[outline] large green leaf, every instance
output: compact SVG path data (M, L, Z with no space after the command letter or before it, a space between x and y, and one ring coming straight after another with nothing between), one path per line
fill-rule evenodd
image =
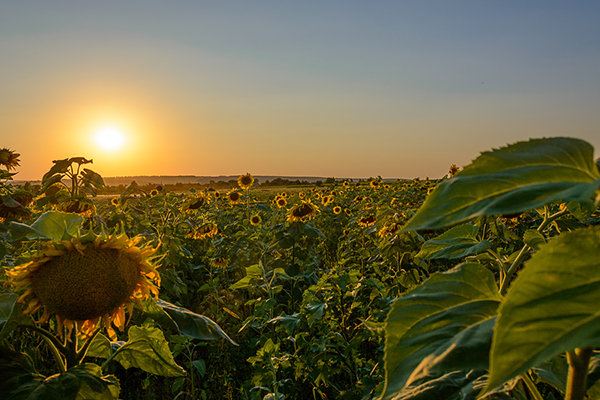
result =
M477 226L470 224L464 224L452 228L440 235L427 241L422 247L420 251L415 256L415 258L430 259L453 259L465 257L474 254L478 254L490 248L492 244L487 240L478 240L476 234L478 230Z
M117 350L114 356L114 360L118 361L124 368L136 367L152 374L166 376L181 376L185 375L185 370L175 363L172 354L161 330L157 328L148 326L133 326L128 329L129 340Z
M4 398L9 398L15 400L35 400L58 399L89 400L110 400L118 398L119 392L119 384L114 376L103 376L100 366L93 364L82 364L70 369L66 372L45 377L35 372L32 360L26 354L14 352L5 348L0 348L0 391Z
M585 141L573 138L558 137L556 138L534 139L524 142L520 142L495 150L483 153L462 171L452 178L445 180L438 185L415 215L404 228L406 230L435 229L465 221L478 216L518 213L556 201L575 201L590 205L593 193L600 185L600 173L594 162L593 147Z
M493 274L480 264L462 264L447 272L434 275L420 286L397 300L393 305L386 322L386 335L385 358L386 378L383 399L392 399L408 385L417 379L459 370L486 369L490 345L493 322L500 300Z
M0 375L3 379L0 379L0 392L3 398L8 398L16 400L27 399L30 393L43 382L45 377L36 372L31 358L26 354L13 351L3 346L0 346Z
M78 230L83 222L83 217L74 213L66 213L55 211L48 211L40 216L31 226L36 230L43 233L52 240L67 240L77 235Z
M563 234L549 241L525 264L525 268L511 286L499 310L499 317L496 325L490 361L490 377L488 388L492 388L511 378L520 374L562 352L581 347L593 347L600 346L600 284L600 227L594 227Z
M90 363L84 363L66 372L73 374L79 378L80 384L79 390L77 394L76 400L110 400L119 398L120 386L118 380L113 375L103 376L100 366Z
M11 222L9 228L12 236L14 240L19 240L25 238L32 240L46 239L57 241L70 239L76 236L80 227L83 222L83 217L74 213L67 213L56 211L48 211L43 214L29 226L23 223Z
M454 371L424 382L419 383L405 388L401 391L389 399L394 400L472 400L476 399L479 391L474 388L474 383L484 372L466 371Z
M175 322L180 334L188 337L205 340L225 339L231 343L237 345L221 328L218 324L207 317L193 312L185 308L177 306L168 302L159 299L156 304L163 309L172 319Z
M0 339L5 339L18 325L31 325L32 323L31 317L23 314L23 308L21 304L16 303L18 296L13 293L8 292L0 294Z

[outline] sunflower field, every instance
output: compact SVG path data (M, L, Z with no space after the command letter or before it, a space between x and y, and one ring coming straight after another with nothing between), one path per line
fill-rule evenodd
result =
M18 152L0 148L0 259L3 272L0 282L0 396L13 399L234 399L261 400L306 399L461 400L600 399L600 170L590 143L574 138L546 138L520 142L483 153L462 169L452 165L447 176L437 179L348 181L263 191L249 172L239 177L237 186L225 191L208 188L178 193L159 187L147 191L133 184L117 196L98 196L104 185L101 175L86 167L92 162L81 157L55 161L39 187L12 185L11 179L19 165Z

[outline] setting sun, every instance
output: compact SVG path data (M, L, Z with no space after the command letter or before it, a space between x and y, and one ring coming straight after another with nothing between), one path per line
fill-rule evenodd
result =
M123 133L118 129L114 127L104 127L97 132L96 137L96 142L98 146L105 150L117 150L123 145L124 139Z

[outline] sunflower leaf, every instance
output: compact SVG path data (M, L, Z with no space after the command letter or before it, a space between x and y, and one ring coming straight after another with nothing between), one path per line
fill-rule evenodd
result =
M168 302L159 299L157 303L172 319L176 324L181 335L197 339L207 340L224 339L234 345L238 345L222 329L219 325L206 316L195 313L185 308L177 306Z
M58 241L71 239L71 238L76 236L79 229L83 221L83 217L77 214L71 213L67 213L56 211L48 211L41 215L30 227L36 232L39 232L51 240Z
M461 370L486 370L494 322L500 300L493 273L480 264L466 263L458 266L446 272L434 275L420 286L396 300L386 320L385 333L386 338L385 353L385 362L386 376L383 399L395 399L411 385L423 383L426 379L434 379L450 372Z
M0 339L5 339L18 325L31 325L32 323L30 317L22 314L23 309L20 304L16 303L18 296L14 293L0 293Z
M490 357L490 376L487 389L489 390L563 352L578 348L600 346L600 317L597 306L600 300L600 227L593 227L565 233L540 246L540 250L532 256L509 289L499 310Z
M136 367L153 374L164 376L184 376L186 372L183 368L176 364L168 344L161 330L157 328L149 326L133 326L128 329L129 340L115 352L113 359L117 361L125 368Z
M418 254L415 255L415 258L429 259L453 259L465 257L469 255L478 254L490 248L492 244L489 240L478 240L476 234L478 230L477 226L470 224L464 224L452 228L440 235L427 241L422 247Z
M573 138L559 137L555 138L533 139L525 142L520 142L488 152L483 153L462 171L452 178L442 181L431 194L413 218L405 226L403 230L436 229L455 224L480 216L518 213L558 201L575 201L585 205L592 204L591 198L600 185L600 173L593 159L593 147L585 141Z

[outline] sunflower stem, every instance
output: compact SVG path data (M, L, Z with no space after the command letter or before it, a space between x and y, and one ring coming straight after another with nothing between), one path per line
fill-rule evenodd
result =
M67 369L70 369L78 364L77 355L78 340L77 335L77 329L75 325L72 330L70 339L67 343L67 353L65 354L66 358L67 365Z
M584 400L587 389L587 382L589 362L593 352L593 348L577 348L577 349L567 352L567 358L569 366L566 391L565 400Z
M500 294L504 295L506 292L511 281L511 279L514 274L520 266L528 254L531 248L528 244L524 244L523 248L522 248L517 257L506 272L506 275L501 285ZM537 229L537 231L541 233L554 221L568 212L567 208L557 212L551 215L550 216L546 207L543 221Z
M544 400L544 399L537 388L537 387L533 381L530 377L528 373L524 373L521 377L523 380L530 393L534 400Z
M77 364L82 363L80 362L84 359L91 344L102 328L98 328L86 341L82 348L77 352Z

